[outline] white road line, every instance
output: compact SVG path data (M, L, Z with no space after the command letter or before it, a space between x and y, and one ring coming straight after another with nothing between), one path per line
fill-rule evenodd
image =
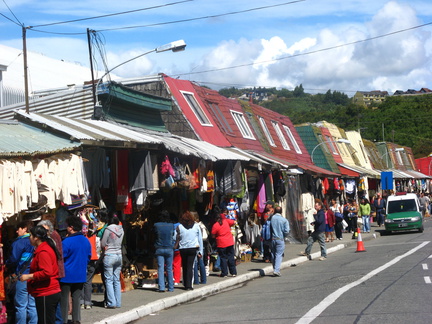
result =
M309 324L321 314L326 308L330 306L343 294L351 289L368 280L377 274L392 266L404 258L414 253L418 250L422 248L426 245L430 243L430 241L425 241L418 246L412 249L406 253L393 259L393 260L374 270L358 280L340 288L331 294L321 301L318 305L314 307L310 310L301 318L297 322L297 324Z
M425 283L427 284L431 284L432 282L430 277L429 276L425 276L424 279Z
M432 258L432 255L431 255L427 258Z
M422 264L423 271L424 270L428 270L428 265L426 264Z

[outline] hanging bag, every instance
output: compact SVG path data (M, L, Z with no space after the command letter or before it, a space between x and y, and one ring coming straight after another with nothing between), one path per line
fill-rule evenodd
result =
M185 167L182 165L177 157L175 157L173 161L173 167L175 175L173 176L174 180L178 182L179 181L184 180L186 177L185 171Z
M185 164L184 169L184 179L179 181L179 186L185 188L189 189L190 183L190 177L192 174L191 172L188 164Z
M167 176L171 175L173 178L175 175L175 173L173 168L171 164L167 155L166 155L163 162L162 163L160 167L160 170L161 174Z

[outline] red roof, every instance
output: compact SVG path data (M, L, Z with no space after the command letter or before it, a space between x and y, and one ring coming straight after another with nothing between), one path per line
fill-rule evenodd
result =
M207 109L207 107L197 94L193 85L190 81L185 80L174 79L167 76L163 76L165 81L183 113L200 139L220 147L228 147L232 145L230 143L221 132L216 122ZM191 104L187 101L186 96L193 100L195 100L201 109L201 122L199 118L200 118L191 106ZM209 122L202 122L204 118Z

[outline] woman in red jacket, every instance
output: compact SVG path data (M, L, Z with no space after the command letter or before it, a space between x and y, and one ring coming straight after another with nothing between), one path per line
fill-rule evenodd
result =
M44 227L39 225L30 229L30 240L35 249L34 256L30 268L30 274L23 274L20 279L22 281L27 281L28 291L35 299L38 318L38 324L54 324L56 319L55 315L57 306L60 300L60 291L58 261L61 257L53 240L48 235L47 231Z
M221 277L227 277L228 273L228 268L231 276L236 276L237 272L236 267L234 253L234 240L233 236L231 232L231 227L235 224L235 220L228 219L222 216L217 207L216 206L215 218L215 222L213 226L211 231L212 237L216 239L216 244L221 263Z

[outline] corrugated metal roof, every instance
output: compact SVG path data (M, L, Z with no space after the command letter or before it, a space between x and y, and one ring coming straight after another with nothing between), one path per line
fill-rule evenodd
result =
M57 115L60 116L67 116L73 118L79 118L88 119L92 116L94 107L93 100L92 90L91 86L78 86L66 90L58 91L57 93L39 97L40 98L31 98L29 104L29 112ZM0 119L14 119L14 110L19 109L25 110L25 102L17 104L3 107L0 108Z
M122 125L114 122L91 120L78 119L32 113L28 114L22 111L17 111L17 116L28 121L39 124L43 127L48 127L57 132L63 133L88 145L99 145L104 142L116 143L120 146L131 146L134 144L156 144L161 145L168 150L185 155L196 156L204 159L213 161L224 160L234 160L249 161L250 159L240 154L216 146L209 143L195 140L173 135L166 132L158 132L127 125Z
M55 154L61 152L65 152L74 150L80 147L81 143L62 138L21 123L11 121L0 123L0 156L6 157L19 156L32 156L42 154Z

